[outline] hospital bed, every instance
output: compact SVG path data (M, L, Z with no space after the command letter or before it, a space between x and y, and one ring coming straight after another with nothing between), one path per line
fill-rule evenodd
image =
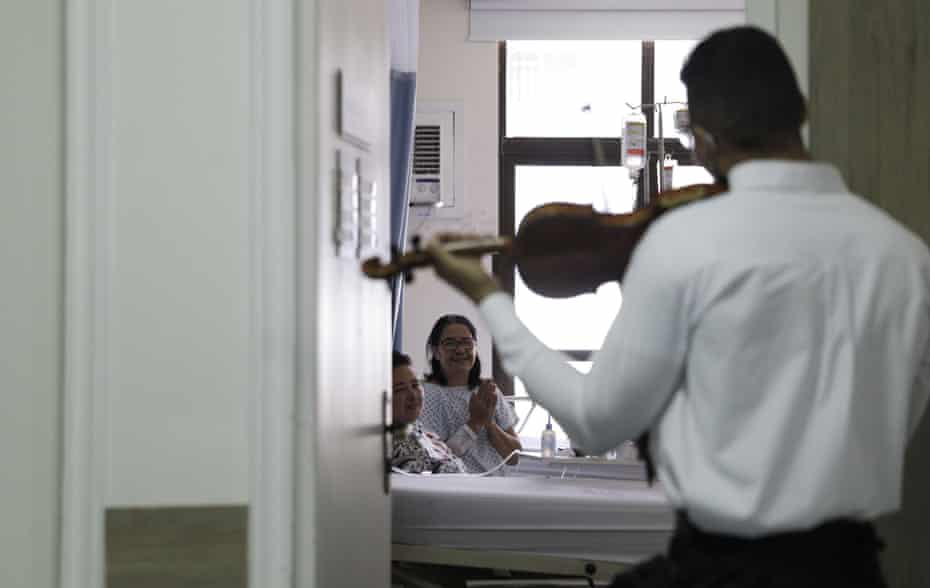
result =
M675 515L658 487L649 487L640 479L618 479L605 474L605 467L593 468L601 477L585 477L586 467L576 460L541 460L521 455L522 468L509 468L505 475L484 477L392 475L392 560L400 562L493 569L584 577L603 582L633 563L663 551L673 528Z

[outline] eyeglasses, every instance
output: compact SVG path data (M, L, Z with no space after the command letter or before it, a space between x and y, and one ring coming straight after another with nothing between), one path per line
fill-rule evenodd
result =
M453 351L460 348L466 351L470 351L474 349L475 345L475 340L471 338L460 338L462 339L447 338L440 341L440 345L444 350Z

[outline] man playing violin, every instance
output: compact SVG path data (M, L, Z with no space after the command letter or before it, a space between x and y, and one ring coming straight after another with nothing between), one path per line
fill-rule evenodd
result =
M876 207L850 192L834 166L812 161L799 132L806 115L804 99L785 54L774 38L757 28L741 27L717 32L696 46L680 74L687 90L697 157L727 190L718 195L667 213L650 226L637 245L623 280L623 303L588 374L579 374L562 355L542 345L516 317L512 300L474 257L451 253L443 247L460 236L442 235L427 247L440 276L478 303L505 366L585 450L596 455L649 429L659 479L679 518L668 551L616 578L614 586L790 587L885 586L877 557L882 546L871 521L899 508L905 448L927 404L930 373L930 254L924 243Z

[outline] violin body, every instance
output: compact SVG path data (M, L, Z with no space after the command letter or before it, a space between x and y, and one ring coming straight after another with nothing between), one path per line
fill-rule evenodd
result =
M716 185L701 184L662 193L651 205L627 214L608 214L596 212L590 205L551 203L535 208L526 215L520 225L512 246L511 254L523 280L530 289L543 296L553 298L564 298L592 292L605 282L622 280L637 244L653 221L666 212L680 206L721 192L722 188Z
M524 217L513 239L502 237L450 244L448 250L467 255L498 253L511 256L525 284L536 293L549 298L565 298L595 291L602 283L622 280L637 244L653 221L668 211L685 204L716 195L725 189L718 185L701 184L661 193L650 205L627 214L598 213L589 205L550 203L535 208ZM376 258L366 260L362 266L363 273L374 278L389 278L402 273L409 277L411 268L431 265L429 253L416 249L385 264Z
M552 203L535 208L524 217L513 243L511 255L523 281L534 292L549 298L564 298L595 291L602 283L621 280L636 243L648 228L648 223L636 222L632 215L614 215L599 213L588 205Z

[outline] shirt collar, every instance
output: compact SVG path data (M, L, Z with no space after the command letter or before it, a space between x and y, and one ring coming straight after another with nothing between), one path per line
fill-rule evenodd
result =
M818 193L843 193L848 192L845 182L836 167L828 163L806 161L772 160L750 160L735 164L728 174L729 188L730 192L749 191L778 191Z

